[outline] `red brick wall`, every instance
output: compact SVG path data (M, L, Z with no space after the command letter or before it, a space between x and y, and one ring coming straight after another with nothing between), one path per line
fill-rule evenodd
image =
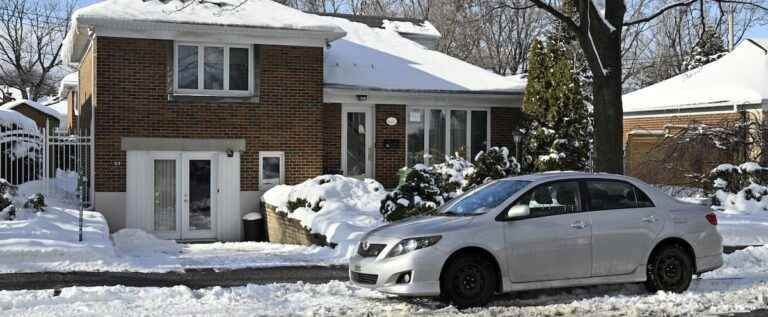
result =
M396 186L398 182L398 170L405 165L405 154L406 138L405 119L406 105L376 105L375 123L376 127L376 138L375 147L376 155L375 159L376 179L386 187L391 188ZM399 140L399 146L389 149L385 148L385 140ZM389 117L393 117L397 119L398 123L393 126L388 126L385 120Z
M258 151L284 151L286 156L286 181L292 184L320 174L323 166L322 107L323 61L323 48L276 46L263 46L260 103L233 103L219 104L180 102L169 102L167 96L167 55L172 41L97 37L95 55L97 101L96 106L95 148L96 192L125 192L126 153L120 150L122 137L230 138L245 138L247 150L241 157L241 188L245 191L258 190Z
M341 135L342 131L341 104L323 104L323 152L324 156L323 163L323 173L342 173L341 168Z

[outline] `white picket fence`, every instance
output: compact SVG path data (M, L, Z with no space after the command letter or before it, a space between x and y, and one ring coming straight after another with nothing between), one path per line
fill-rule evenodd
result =
M37 131L15 129L3 131L0 126L0 177L15 185L36 181L43 181L41 186L47 193L68 194L74 195L82 201L85 206L90 206L91 185L90 174L92 144L90 135L85 131L48 131L44 129Z

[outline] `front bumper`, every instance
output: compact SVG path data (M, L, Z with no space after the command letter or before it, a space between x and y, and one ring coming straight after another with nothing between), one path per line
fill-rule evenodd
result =
M440 294L439 279L443 263L447 256L435 246L429 247L391 258L385 257L396 242L389 241L386 248L376 257L363 257L356 254L350 259L349 268L349 276L353 284L361 287L368 288L387 293L405 296L436 296ZM398 278L405 272L410 272L411 279L408 283L398 282ZM359 275L355 279L357 273L365 274L362 279Z

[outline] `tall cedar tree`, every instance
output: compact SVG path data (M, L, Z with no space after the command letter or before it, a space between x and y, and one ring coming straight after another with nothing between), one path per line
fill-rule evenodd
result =
M590 112L581 87L582 73L576 65L578 53L573 52L574 47L565 28L556 27L554 32L548 36L546 42L535 40L530 52L528 81L522 110L532 119L531 133L527 143L526 159L528 168L534 171L561 170L583 170L587 167L591 145L591 135Z
M711 28L706 28L701 35L701 37L692 50L689 56L686 57L683 63L683 71L691 70L703 66L716 60L725 55L727 52L723 43L723 39L717 31Z

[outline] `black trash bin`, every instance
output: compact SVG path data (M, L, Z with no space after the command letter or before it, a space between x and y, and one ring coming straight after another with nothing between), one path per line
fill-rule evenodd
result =
M244 234L244 241L255 241L259 242L267 240L263 217L260 213L256 212L252 212L247 214L242 217Z

